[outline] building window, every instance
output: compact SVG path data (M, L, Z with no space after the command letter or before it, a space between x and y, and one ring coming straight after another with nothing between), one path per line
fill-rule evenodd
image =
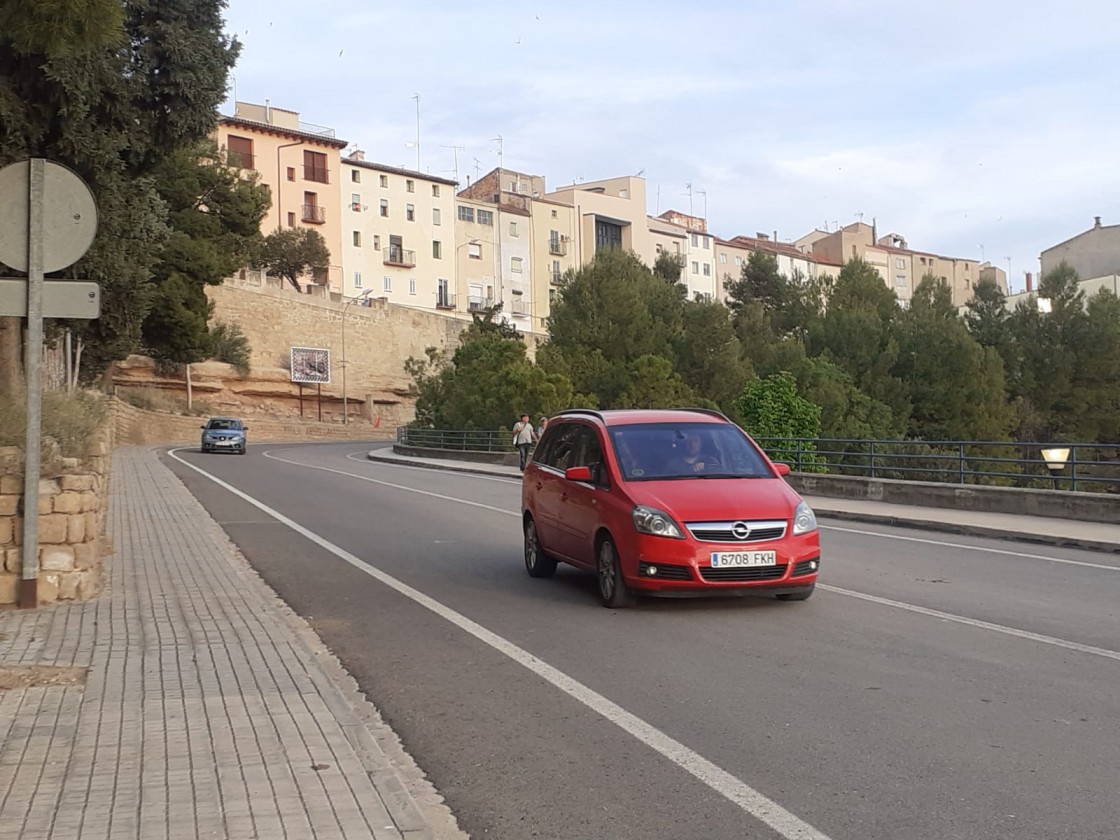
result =
M741 256L736 256L735 259L735 264L737 267L741 267L743 263L743 260Z
M409 283L409 294L413 296L417 295L417 284L415 279L410 278Z
M435 240L432 243L432 254L434 259L442 259L442 245L441 241Z
M392 276L383 276L383 290L386 292L392 292Z
M361 183L361 175L360 171L356 169L351 169L351 179L353 183Z
M442 308L452 308L452 302L449 287L449 281L446 279L439 279L437 282L437 307Z
M550 305L555 303L557 289L551 288L548 291L548 297Z
M380 199L380 215L383 217L389 217L389 201L386 199Z
M227 139L227 162L229 166L244 169L254 169L253 139L230 135Z
M691 234L691 245L694 247L699 247L699 238L697 234Z
M406 221L415 221L415 208L413 204L406 204Z
M705 249L710 249L710 237L706 236L703 236L703 243L702 247Z
M440 186L437 184L432 184L432 197L440 197Z
M703 275L707 277L711 277L711 264L705 262L703 265Z
M380 236L376 234L373 237L373 246L374 250L380 250L381 245L380 244Z
M907 279L905 275L900 274L896 276L896 286L900 288L905 288L907 285Z
M481 244L479 243L469 243L468 248L468 256L472 259L482 259Z
M352 235L353 247L361 247L361 231L353 231Z
M523 259L520 257L511 257L511 271L514 273L523 273Z
M478 209L477 212L477 221L479 225L493 226L493 212L488 210Z
M727 264L727 257L726 253L722 253L719 255L720 263L723 264Z
M329 183L329 176L327 166L327 156L323 153L305 150L303 155L304 175L304 179L319 183Z
M965 272L969 272L970 268L969 264L967 261L965 264Z
M519 237L518 229L518 225L516 221L511 221L509 224L509 233L511 237L515 238Z
M289 227L294 227L296 222L295 221L295 212L287 212L287 223Z
M555 219L558 218L558 212L556 209L552 209L551 212L551 218Z
M927 264L927 260L925 257L921 257L920 260L921 265L925 265Z
M288 181L296 181L295 169L294 167L286 167L286 176Z
M905 260L902 258L896 258L896 269L905 269Z
M406 191L410 193L415 192L415 185L413 179L406 179Z
M595 225L596 251L622 249L622 226L615 223L597 219Z
M474 208L466 206L460 205L458 207L458 220L466 222L475 222L475 217Z
M363 285L362 280L362 276L361 272L354 272L354 284L355 288L362 288Z
M388 176L382 173L379 178L380 188L388 188L389 185Z
M351 195L351 207L353 211L361 211L361 198L360 194L355 193Z
M699 274L699 264L696 260L691 263L691 269L693 274Z
M441 212L440 208L433 208L433 226L441 226Z

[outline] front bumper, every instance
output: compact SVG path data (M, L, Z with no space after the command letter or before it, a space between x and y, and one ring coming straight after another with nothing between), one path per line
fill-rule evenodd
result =
M217 449L242 449L245 445L245 440L242 438L224 438L222 439L202 439L202 446L206 448Z
M818 531L774 541L743 544L701 542L694 539L677 540L637 534L630 563L623 562L623 573L630 588L653 593L726 592L749 590L763 590L769 594L798 591L814 584L818 576L821 553ZM712 552L740 552L745 550L776 552L776 564L768 566L712 568L711 559Z

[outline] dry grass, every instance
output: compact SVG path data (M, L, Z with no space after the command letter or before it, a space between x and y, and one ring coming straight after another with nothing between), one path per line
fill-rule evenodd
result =
M44 439L52 439L56 442L63 457L83 457L95 433L107 422L108 412L102 396L94 392L82 391L71 393L63 391L46 391L42 397L42 435ZM26 433L26 406L22 401L8 403L0 407L0 445L24 446Z
M117 387L116 395L130 404L138 408L189 416L207 416L212 413L210 405L197 399L193 401L193 406L188 410L185 396L155 388L131 387Z

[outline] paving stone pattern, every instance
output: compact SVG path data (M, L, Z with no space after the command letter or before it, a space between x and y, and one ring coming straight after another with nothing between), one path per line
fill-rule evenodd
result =
M221 838L269 840L276 838L429 838L434 835L385 754L328 668L329 655L310 631L263 584L200 505L149 449L121 448L114 456L108 528L117 552L109 563L109 586L95 602L25 611L0 610L0 666L88 666L87 684L22 688L0 692L0 840L51 838Z

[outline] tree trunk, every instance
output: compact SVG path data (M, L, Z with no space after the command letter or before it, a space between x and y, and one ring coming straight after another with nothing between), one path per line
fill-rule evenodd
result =
M0 317L0 397L12 399L23 395L25 388L22 345L23 335L23 319L16 317Z
M188 362L185 366L185 376L187 400L187 410L189 411L193 410L193 399L191 375L191 366Z
M70 386L70 390L76 390L80 376L80 367L83 349L84 346L83 341L79 336L77 343L73 368L73 377Z

